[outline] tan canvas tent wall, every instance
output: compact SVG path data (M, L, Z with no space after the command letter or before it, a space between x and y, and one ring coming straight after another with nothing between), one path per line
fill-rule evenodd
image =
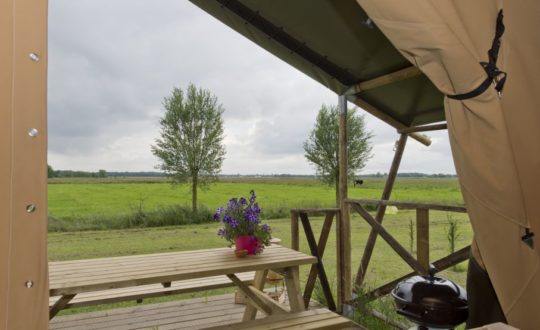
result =
M46 161L46 115L47 23L47 1L13 0L2 0L0 4L0 329L17 330L47 329L48 313L47 248L46 241L47 230Z
M540 247L537 236L533 249L522 240L527 228L540 235L540 103L538 96L540 89L540 69L538 65L540 50L540 3L534 0L524 1L463 0L459 1L427 1L359 0L360 4L401 53L424 72L443 93L453 95L471 92L486 79L486 73L479 62L488 62L487 51L491 48L495 33L495 24L499 10L503 8L505 28L497 66L509 74L501 99L493 87L477 97L462 101L445 98L445 108L453 154L463 193L481 255L509 323L522 329L540 329L540 260Z

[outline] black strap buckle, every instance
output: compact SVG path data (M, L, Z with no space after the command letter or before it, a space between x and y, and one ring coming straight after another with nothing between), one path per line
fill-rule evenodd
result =
M529 228L526 228L525 231L525 235L522 236L522 241L526 244L532 249L534 249L534 242L533 240L534 236L534 232L531 232Z
M489 62L480 62L488 77L482 82L482 84L470 92L456 95L447 95L450 99L463 100L473 98L480 95L486 91L489 87L493 83L499 97L501 97L505 82L507 77L507 73L500 70L496 65L501 42L501 38L505 29L503 22L503 12L500 10L497 17L496 27L496 31L492 46L488 53Z

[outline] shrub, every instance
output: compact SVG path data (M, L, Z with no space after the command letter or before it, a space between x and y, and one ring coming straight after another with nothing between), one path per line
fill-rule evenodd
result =
M200 207L197 212L192 212L190 206L174 205L161 207L157 209L148 211L144 209L142 200L137 207L131 209L131 213L115 215L96 215L73 219L69 218L62 219L54 217L49 217L48 231L53 232L80 231L93 230L121 229L153 227L169 226L191 224L198 224L211 222L213 213L207 207Z

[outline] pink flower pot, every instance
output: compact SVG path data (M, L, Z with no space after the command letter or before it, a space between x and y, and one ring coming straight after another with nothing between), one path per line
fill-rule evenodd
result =
M260 244L259 240L255 237L250 235L241 235L235 237L235 242L236 250L246 250L248 255L253 255L257 254Z

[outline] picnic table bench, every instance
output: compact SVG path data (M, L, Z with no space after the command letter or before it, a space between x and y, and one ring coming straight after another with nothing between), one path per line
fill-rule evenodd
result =
M299 266L316 263L316 258L281 246L270 246L260 255L237 258L230 248L225 248L143 255L70 261L53 262L49 263L50 296L57 298L52 298L50 310L51 318L62 309L77 305L92 304L129 299L140 299L154 295L169 294L186 290L207 289L213 285L220 286L228 279L227 285L236 285L250 300L244 315L245 320L254 319L258 308L267 314L286 313L281 306L269 298L261 291L264 287L267 272L271 269L283 273L288 293L291 311L296 312L304 310L299 281ZM246 278L255 272L252 281ZM166 287L162 291L160 285Z
M50 319L53 317L62 309L74 308L127 301L136 301L140 303L145 299L150 298L209 290L224 288L235 286L227 276L213 276L204 278L172 282L171 285L155 284L145 285L115 289L88 292L77 294L73 299L62 305L60 310L57 304L62 296L53 296L49 298ZM247 285L252 284L255 272L237 273L237 277ZM57 308L52 309L56 304Z

